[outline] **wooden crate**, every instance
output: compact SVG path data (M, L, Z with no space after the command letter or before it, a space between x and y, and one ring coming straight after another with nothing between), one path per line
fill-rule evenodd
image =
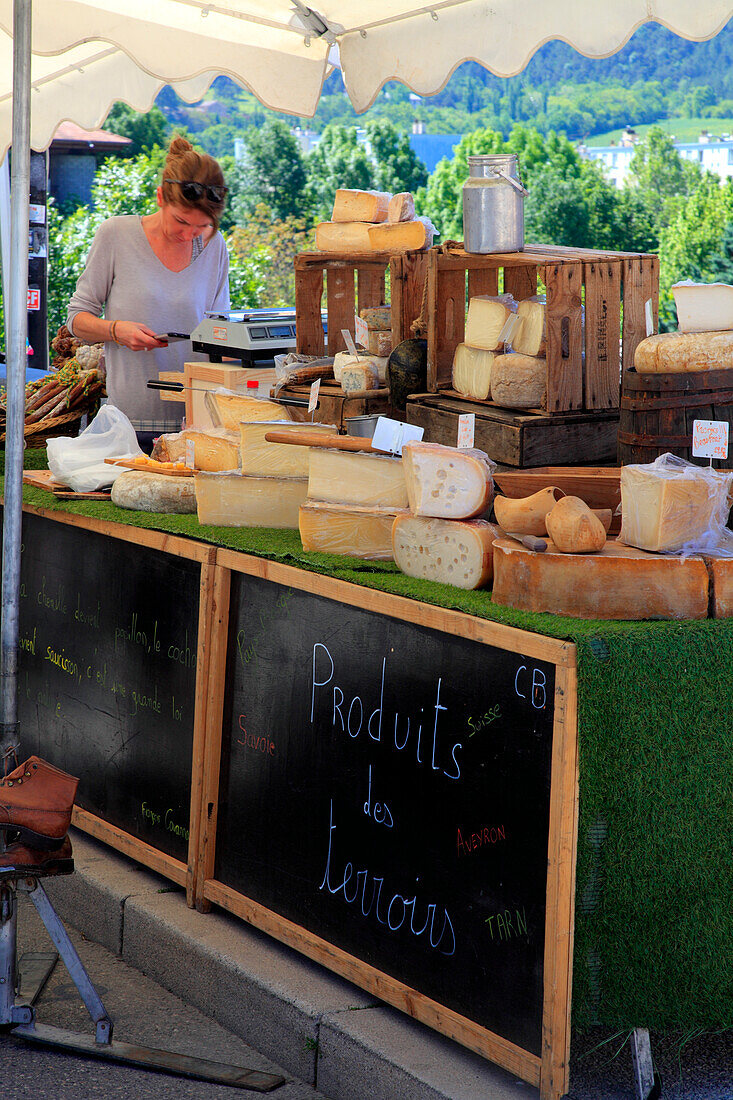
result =
M545 285L547 297L547 352L548 374L547 413L619 408L621 370L632 365L636 345L646 336L645 302L651 298L655 329L658 315L658 258L653 255L610 252L528 245L523 252L478 256L455 248L443 254L435 248L428 253L428 388L432 393L450 387L453 357L457 345L464 340L467 302L474 295L497 295L502 271L503 289L519 301L537 294L539 280Z
M313 417L314 422L324 424L334 424L342 433L347 430L346 419L351 417L372 414L392 416L392 410L386 390L374 391L376 396L354 397L345 395L341 386L332 381L322 381L319 390L319 406ZM280 392L281 397L292 396L308 399L310 392L310 384L285 386ZM306 408L290 407L288 411L295 421L310 422L312 418Z
M619 417L618 411L579 412L556 415L541 415L518 412L436 394L409 396L406 408L406 421L425 428L424 440L452 446L456 446L459 415L466 413L475 413L475 446L484 451L497 463L519 468L588 463L598 464L616 462L617 436Z
M295 295L297 352L310 355L334 355L345 348L342 330L346 329L354 336L354 317L358 310L385 304L386 285L385 274L390 267L393 347L410 336L410 324L419 316L427 267L427 252L410 252L398 255L382 252L363 254L304 252L295 256ZM321 314L325 275L328 320L328 343L324 338Z

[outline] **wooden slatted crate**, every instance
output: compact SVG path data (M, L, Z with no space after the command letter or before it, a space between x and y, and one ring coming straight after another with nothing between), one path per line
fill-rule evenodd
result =
M537 294L539 281L545 285L547 298L547 349L548 381L546 414L619 408L621 370L632 365L636 346L646 335L645 301L651 300L655 329L658 315L658 257L650 254L616 253L528 244L523 252L482 256L472 255L459 248L443 252L433 248L428 254L428 390L450 390L453 355L458 344L464 341L467 304L472 295L497 295L502 275L503 289L520 301Z

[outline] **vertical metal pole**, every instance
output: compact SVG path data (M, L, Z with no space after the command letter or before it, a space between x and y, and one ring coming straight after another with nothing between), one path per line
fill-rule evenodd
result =
M27 294L30 158L31 8L32 0L14 0L11 213L10 286L10 310L6 317L7 405L2 565L2 620L0 630L0 754L18 748L17 698L20 572L22 515L22 480L24 437L24 404L27 326Z
M0 1024L8 1024L13 1021L15 998L17 915L17 896L15 890L8 885L2 885L0 889Z

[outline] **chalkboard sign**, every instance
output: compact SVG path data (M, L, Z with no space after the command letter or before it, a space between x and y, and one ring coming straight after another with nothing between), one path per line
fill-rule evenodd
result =
M254 577L234 574L232 581L228 675L214 878L350 954L535 1055L542 1054L543 982L555 665Z
M178 860L187 861L191 782L200 571L199 563L24 512L21 563L19 705L21 754L38 754L80 778L77 805Z

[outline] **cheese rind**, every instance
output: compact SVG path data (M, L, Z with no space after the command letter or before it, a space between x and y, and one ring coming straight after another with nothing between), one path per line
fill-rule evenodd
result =
M159 461L186 462L188 442L194 445L194 468L208 472L228 470L236 470L239 466L239 438L237 434L224 429L212 429L208 431L196 429L187 429L179 433L162 435L156 442L150 456Z
M379 379L377 369L368 363L362 366L354 365L344 369L341 375L341 383L344 393L358 393L367 390L377 389L379 385Z
M365 353L355 356L348 352L338 352L334 358L333 372L335 381L341 385L344 370L354 367L371 366L376 372L380 384L384 384L386 377L388 357L381 357Z
M318 224L315 230L315 244L317 250L327 252L355 252L364 253L374 251L369 236L370 223L360 221L338 222L331 221Z
M273 443L267 441L264 436L273 429L283 428L293 432L312 432L331 435L337 433L338 429L332 425L304 423L295 423L288 421L258 421L240 424L241 473L246 476L263 477L307 478L309 470L309 450L307 446Z
M349 189L336 189L332 217L332 221L338 223L360 222L371 223L377 223L384 222L388 215L390 201L392 197L390 193Z
M635 351L634 364L636 371L642 373L660 373L694 372L729 369L733 368L733 332L719 332L678 333L670 332L648 337L640 342Z
M437 444L410 441L403 446L402 454L410 509L415 515L456 520L473 518L484 514L493 500L492 464L484 452L474 449L461 450Z
M712 549L717 543L727 520L729 509L729 494L733 477L731 473L691 466L680 467L677 471L663 468L664 455L654 463L646 465L631 465L623 467L620 474L622 525L619 539L629 545L650 551L674 553L685 547Z
M415 220L415 213L414 198L411 192L402 192L394 195L389 202L387 220L390 223L394 223Z
M395 520L392 533L393 549L395 562L406 575L453 585L465 589L474 589L485 586L493 576L493 541L501 534L496 526L482 520L457 521L408 515L399 517Z
M308 500L301 506L299 514L299 527L303 549L309 552L333 553L370 560L392 560L392 526L397 515L409 513L387 508L365 508L352 505L330 503Z
M120 508L168 514L196 514L196 497L193 483L194 479L190 477L174 477L153 473L129 470L120 474L112 485L111 502Z
M205 403L213 419L217 422L217 426L238 436L240 423L244 421L257 421L292 420L291 414L286 407L269 400L255 398L222 390L207 391L205 395Z
M390 456L359 452L340 451L328 448L311 448L308 486L308 497L313 500L352 504L370 507L379 506L388 508L403 509L409 507L402 459Z
M463 395L474 399L485 400L489 398L491 389L491 371L495 355L493 351L475 348L467 344L463 343L457 346L454 355L452 371L452 382L454 390Z
M496 356L492 365L491 384L492 400L498 405L509 408L544 408L547 400L547 359L515 354L503 354Z
M236 526L286 528L298 528L298 508L307 499L307 479L242 476L238 473L202 473L194 474L198 518L200 523L218 526Z
M388 358L392 350L392 336L391 331L374 330L370 330L368 334L367 343L367 351L371 354L380 357Z
M544 302L537 300L529 299L519 303L517 310L518 324L511 337L511 345L514 352L533 357L544 357L546 350L546 307Z
M432 245L433 237L433 228L428 219L415 219L417 220L370 226L368 232L371 246L374 250L392 252L419 250L429 249Z
M474 296L469 301L468 312L465 329L465 343L471 347L495 352L500 345L500 336L505 325L512 312L508 303L498 297L484 296Z

